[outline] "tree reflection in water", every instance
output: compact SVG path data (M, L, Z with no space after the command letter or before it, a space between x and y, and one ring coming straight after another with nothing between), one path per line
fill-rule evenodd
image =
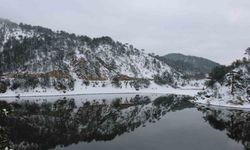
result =
M200 111L204 114L203 119L207 122L215 129L222 131L226 131L228 137L238 142L241 142L244 146L246 150L250 150L250 112L245 110L239 110L213 107L207 107L201 106L197 108Z
M146 123L153 123L160 119L170 111L175 111L194 106L187 100L191 97L173 95L165 96L152 100L146 96L138 96L138 95L128 100L120 98L114 99L111 103L107 100L98 101L94 100L90 100L79 105L76 104L74 99L60 99L54 102L49 102L23 101L25 100L13 102L0 101L0 134L1 150L5 147L10 147L16 149L40 149L42 150L54 148L57 146L66 146L80 142L103 141L113 140L117 136L129 132L134 131L136 128L146 126Z
M10 102L4 101L0 101L0 149L7 147L26 150L41 149L41 150L52 149L59 145L63 147L80 142L105 141L109 141L124 133L133 132L136 128L145 126L149 123L153 123L158 121L169 112L172 112L194 107L193 104L188 101L190 97L171 95L167 96L159 97L155 99L151 99L146 96L137 96L130 98L117 98L110 101L110 99L82 101L82 103L73 99L67 98L54 101L47 100L43 101L32 100L32 101L25 100ZM250 149L250 112L241 110L235 110L223 108L197 106L198 110L203 113L204 120L210 124L215 129L222 131L226 131L228 137L243 144L246 149Z

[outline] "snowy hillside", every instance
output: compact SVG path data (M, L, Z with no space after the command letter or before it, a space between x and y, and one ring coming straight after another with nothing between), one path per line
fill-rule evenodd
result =
M7 21L2 20L0 25L1 37L1 70L4 72L34 72L32 73L55 71L53 70L73 71L81 78L91 79L100 78L107 79L113 75L121 74L125 74L129 76L135 77L152 78L153 75L162 73L166 71L170 72L170 68L164 64L133 47L132 45L124 44L114 41L108 37L104 37L91 39L85 36L78 36L61 31L59 32L54 32L49 29L20 24L20 25Z
M249 87L250 79L250 62L245 57L244 60L238 60L231 65L226 67L222 67L211 73L213 77L209 77L212 78L207 83L207 88L196 96L196 102L209 104L214 105L226 106L233 107L249 107L250 109L250 85Z
M182 78L182 74L168 66L167 64L159 60L155 57L135 48L131 45L114 41L110 37L90 38L86 36L78 36L62 31L53 31L49 29L38 26L34 26L23 24L17 24L7 20L0 19L0 74L1 78L0 87L0 93L6 93L2 95L27 93L31 91L44 92L52 89L58 91L57 93L66 93L70 91L75 94L77 90L82 93L79 89L89 85L89 83L95 82L97 86L106 87L106 82L116 88L124 88L123 84L128 84L135 90L147 88L152 84L156 84L160 87L178 87L187 85L189 81Z

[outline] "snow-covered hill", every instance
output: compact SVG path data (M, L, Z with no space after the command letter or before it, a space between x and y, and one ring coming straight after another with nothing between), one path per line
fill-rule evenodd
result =
M56 31L38 26L34 26L23 24L17 24L7 20L0 19L0 73L2 77L0 84L0 92L3 93L9 92L18 94L32 90L41 92L47 89L55 89L64 93L68 91L75 91L80 85L84 85L88 86L90 82L94 81L98 84L102 81L107 81L117 88L123 88L122 84L128 84L135 89L146 88L152 83L156 83L159 85L167 85L173 87L177 87L188 84L188 81L182 79L182 74L176 71L163 62L153 56L135 48L131 45L115 41L109 37L91 38L84 36L78 36L62 31Z
M208 83L208 87L203 91L199 93L196 97L196 102L209 104L214 105L216 105L232 107L250 108L250 85L249 87L250 79L250 62L246 58L243 60L239 60L235 62L231 65L226 67L220 68L219 68L213 73L217 80L215 80L213 76L213 78L206 83ZM224 75L220 78L218 77L222 75L220 74Z

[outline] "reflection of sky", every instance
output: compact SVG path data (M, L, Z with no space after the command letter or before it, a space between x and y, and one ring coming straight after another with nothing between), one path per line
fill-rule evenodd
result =
M228 63L236 58L240 58L243 54L243 50L249 46L250 36L249 30L250 22L250 1L246 0L211 0L207 1L195 0L190 1L186 0L176 0L172 1L168 0L118 0L64 0L0 0L0 17L9 19L18 22L23 22L36 25L40 25L55 29L60 29L79 34L88 35L92 37L104 36L105 35L109 36L124 43L128 42L140 49L144 49L148 52L154 52L160 55L172 52L180 52L186 54L206 57L221 63Z

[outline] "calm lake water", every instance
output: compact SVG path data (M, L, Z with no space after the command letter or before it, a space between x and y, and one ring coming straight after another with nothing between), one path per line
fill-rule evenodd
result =
M84 149L97 150L164 150L168 149L173 150L239 150L250 149L250 111L244 110L236 110L217 107L209 107L196 105L189 102L190 97L174 95L96 95L64 97L30 98L16 100L12 99L4 99L0 100L0 149L7 147L24 150L31 150L35 149L44 150L50 149L67 150L80 150Z

